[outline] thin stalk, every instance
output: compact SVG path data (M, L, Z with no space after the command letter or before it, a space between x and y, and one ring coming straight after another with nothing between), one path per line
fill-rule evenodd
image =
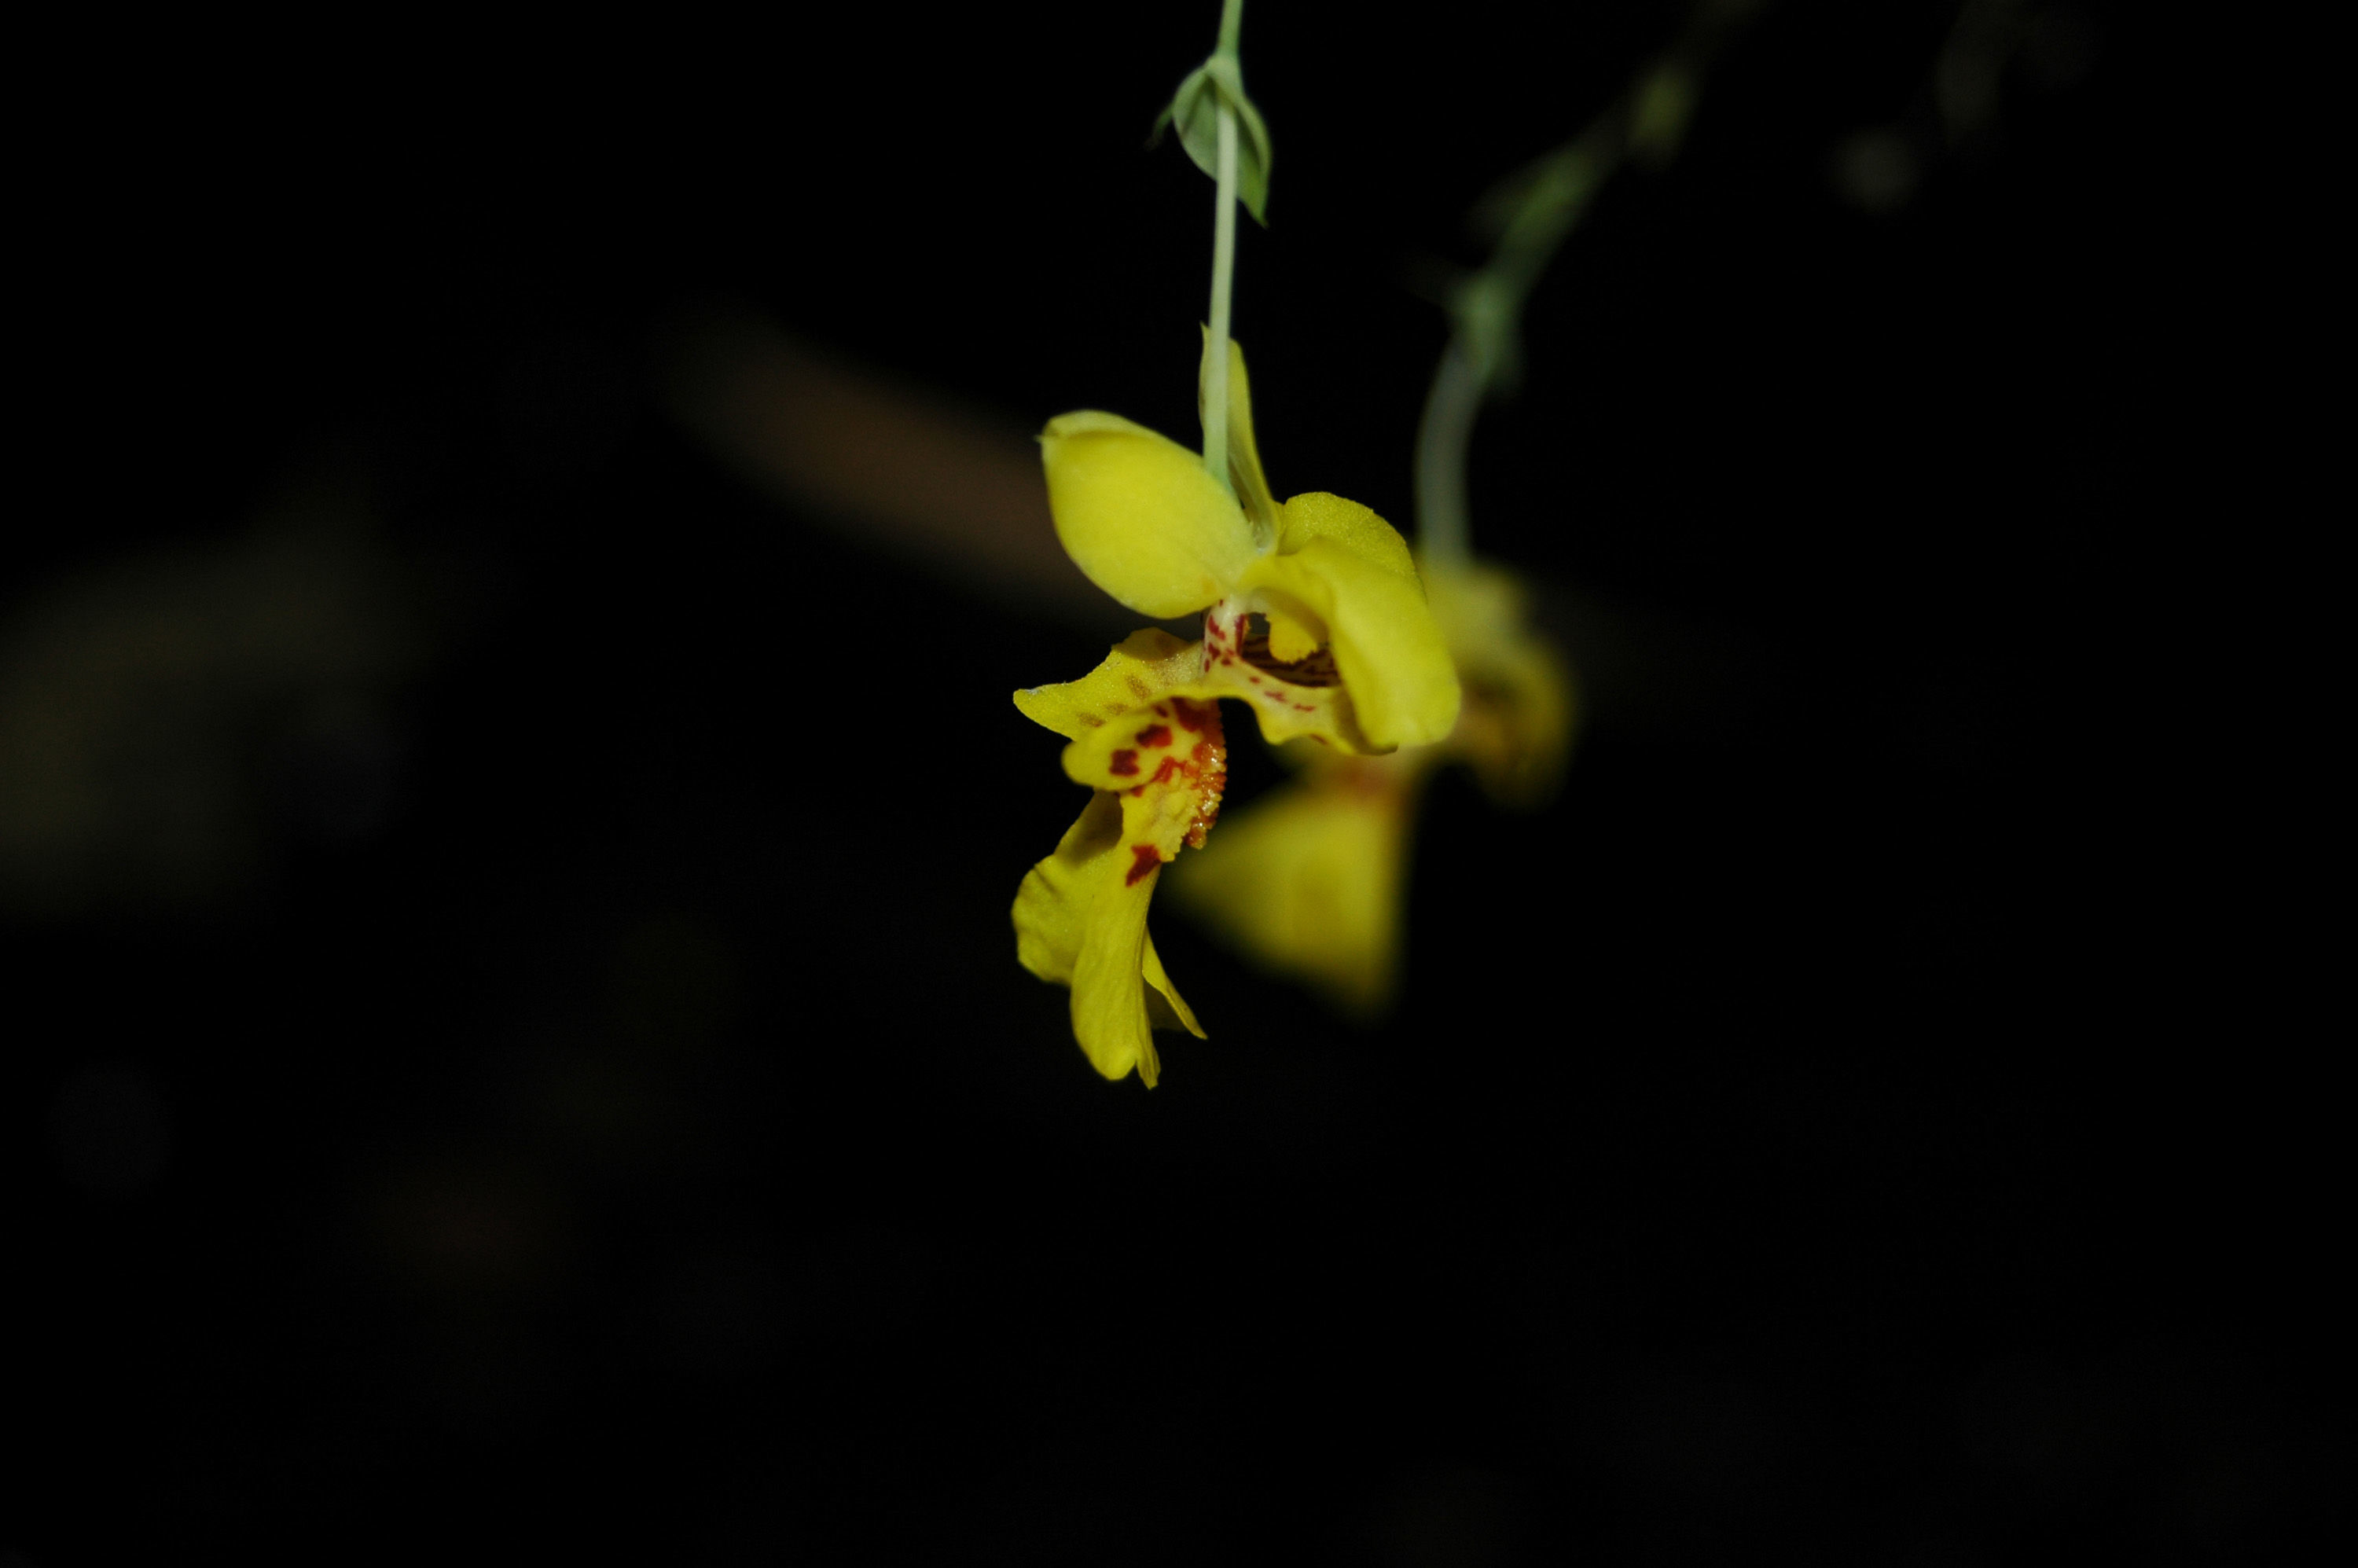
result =
M1598 189L1635 153L1645 168L1660 168L1673 157L1690 114L1695 81L1741 24L1759 8L1764 0L1697 0L1696 10L1679 39L1579 136L1528 168L1509 189L1512 203L1499 215L1499 237L1490 261L1459 286L1451 340L1442 355L1422 416L1417 442L1415 483L1420 551L1429 559L1455 564L1469 558L1470 530L1466 470L1473 426L1484 400L1510 387L1515 380L1519 323L1528 297Z
M1471 434L1483 395L1482 379L1464 341L1454 338L1444 351L1422 414L1417 439L1415 470L1420 552L1427 564L1444 567L1464 565L1470 555L1466 473Z
M1204 463L1222 487L1233 492L1227 454L1228 441L1229 352L1236 233L1238 132L1235 112L1224 99L1218 108L1217 157L1215 239L1211 293L1207 370L1203 392ZM1225 43L1241 0L1231 0L1222 24Z

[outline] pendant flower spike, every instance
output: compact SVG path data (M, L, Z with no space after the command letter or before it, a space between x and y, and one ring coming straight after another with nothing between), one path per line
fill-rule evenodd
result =
M1087 410L1054 418L1041 437L1052 513L1063 546L1093 582L1129 608L1158 620L1203 613L1204 637L1191 644L1153 628L1133 633L1082 680L1016 692L1019 710L1065 738L1065 772L1095 793L1074 827L1024 881L1013 908L1020 961L1042 979L1071 987L1074 1034L1094 1066L1111 1080L1135 1070L1151 1087L1160 1072L1151 1031L1159 1025L1204 1033L1161 965L1147 931L1146 914L1161 869L1184 847L1201 848L1217 815L1227 771L1219 698L1248 702L1271 744L1303 737L1348 755L1373 755L1446 738L1459 716L1459 682L1404 539L1369 507L1322 492L1274 502L1257 454L1243 354L1228 343L1228 489L1193 451L1118 416Z

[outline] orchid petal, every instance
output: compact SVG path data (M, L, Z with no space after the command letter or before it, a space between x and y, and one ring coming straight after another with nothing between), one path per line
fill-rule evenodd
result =
M1459 684L1445 644L1416 578L1393 565L1407 560L1404 546L1395 557L1383 539L1399 537L1373 513L1335 497L1297 497L1286 503L1289 519L1301 508L1300 547L1255 560L1242 583L1275 625L1282 617L1331 646L1336 669L1351 697L1357 722L1373 749L1432 743L1446 737L1456 719L1460 700Z
M1097 892L1074 967L1070 1014L1076 1041L1098 1071L1109 1079L1119 1079L1135 1068L1150 1088L1159 1076L1159 1058L1153 1047L1143 973L1147 913L1158 872L1152 871L1133 882L1125 882L1118 856L1101 856L1088 875Z
M1150 989L1145 999L1154 1028L1182 1028L1200 1040L1208 1037L1166 974L1155 948L1150 933L1145 940L1141 963L1143 979Z
M1013 703L1027 718L1075 741L1196 677L1201 668L1200 643L1186 643L1160 629L1141 629L1112 648L1097 667L1079 680L1016 691Z
M1042 980L1070 986L1098 890L1091 872L1120 839L1120 816L1119 802L1109 796L1094 796L1072 827L1065 832L1054 854L1037 863L1024 879L1013 909L1020 963Z
M1412 581L1419 579L1417 566L1406 540L1384 518L1362 503L1326 492L1306 492L1288 500L1282 511L1278 542L1280 553L1296 553L1315 539L1328 540L1373 565Z
M1099 1072L1116 1079L1135 1068L1151 1087L1160 1070L1151 1034L1156 1026L1204 1033L1171 981L1146 934L1146 912L1162 869L1186 846L1200 847L1218 808L1226 779L1226 751L1218 708L1202 684L1202 648L1148 628L1116 646L1091 674L1076 682L1016 693L1015 701L1028 717L1071 738L1065 758L1068 776L1094 789L1090 804L1052 855L1028 874L1012 909L1020 960L1040 979L1070 986L1076 1038Z
M1135 1069L1150 1087L1159 1076L1159 1059L1151 1039L1153 1026L1182 1027L1201 1037L1203 1032L1166 974L1146 932L1146 917L1160 864L1137 876L1133 858L1120 851L1125 838L1123 796L1097 793L1053 855L1040 861L1026 877L1012 910L1020 962L1041 979L1072 988L1071 1015L1076 1039L1097 1071L1115 1080Z

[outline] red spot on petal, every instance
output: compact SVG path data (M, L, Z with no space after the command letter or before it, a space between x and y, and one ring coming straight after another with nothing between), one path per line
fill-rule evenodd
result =
M1167 784L1180 770L1181 765L1176 758L1166 756L1163 760L1157 772L1151 782L1157 784ZM1199 752L1204 749L1202 742L1196 747Z
M1135 862L1125 876L1125 886L1133 885L1158 869L1162 863L1161 852L1152 844L1141 844L1130 847Z
M1184 699L1174 699L1175 718L1181 725L1194 731L1217 731L1218 723L1217 703L1198 703Z
M1112 752L1109 763L1109 771L1116 776L1134 776L1139 771L1137 752L1133 750L1124 749Z
M1139 732L1133 739L1139 745L1145 748L1160 748L1169 746L1172 738L1171 730L1167 725L1154 724Z

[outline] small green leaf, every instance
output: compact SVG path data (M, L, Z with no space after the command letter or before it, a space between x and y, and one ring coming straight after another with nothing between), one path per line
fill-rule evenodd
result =
M1176 120L1184 124L1193 108L1195 97L1206 89L1206 67L1199 67L1183 80L1172 100L1158 114L1150 135L1149 146L1158 145L1163 134ZM1214 171L1199 160L1199 167L1205 167L1207 174Z
M1184 79L1169 105L1157 119L1154 131L1158 138L1164 126L1176 124L1183 146L1193 162L1210 178L1217 178L1218 114L1223 102L1235 113L1238 120L1238 200L1266 227L1266 205L1272 153L1270 135L1262 116L1243 91L1239 64L1234 55L1216 54Z

